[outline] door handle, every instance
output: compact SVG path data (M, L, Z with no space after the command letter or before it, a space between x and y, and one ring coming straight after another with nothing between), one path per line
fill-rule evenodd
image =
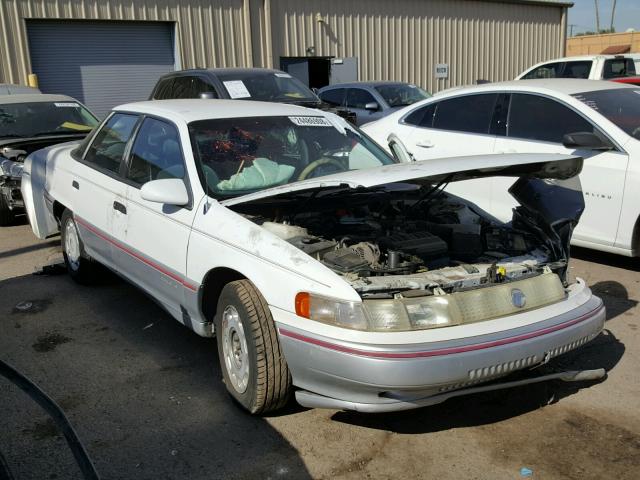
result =
M121 203L117 201L114 201L113 204L113 209L122 213L122 214L126 214L127 212L126 207Z
M416 146L424 148L433 148L435 145L429 140L421 140L416 142Z
M72 183L72 187L76 189L77 190L79 190L79 183L75 180L73 180Z

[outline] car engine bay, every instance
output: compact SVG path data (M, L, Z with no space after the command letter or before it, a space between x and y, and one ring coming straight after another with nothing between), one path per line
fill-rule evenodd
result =
M503 224L473 204L443 191L441 184L426 189L415 185L404 184L389 191L383 188L376 191L345 192L322 196L311 195L298 201L236 207L264 228L319 261L349 282L363 298L388 298L400 293L404 296L454 292L516 280L554 271L564 280L567 258L558 258L538 228L530 228L524 215L519 215L514 222Z

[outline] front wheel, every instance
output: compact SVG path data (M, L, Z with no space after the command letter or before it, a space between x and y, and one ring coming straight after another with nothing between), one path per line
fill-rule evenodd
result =
M288 402L292 389L291 376L279 344L274 322L266 301L249 280L239 280L226 284L220 296L215 321L215 326L219 359L226 387L231 396L252 414L264 413L282 408Z
M79 235L77 226L71 211L65 210L61 218L61 239L64 261L68 272L72 279L81 284L87 284L92 282L95 276L96 266L92 259L86 255L82 242Z

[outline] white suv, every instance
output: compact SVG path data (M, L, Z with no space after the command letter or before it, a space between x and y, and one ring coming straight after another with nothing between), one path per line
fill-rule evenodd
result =
M571 78L597 80L609 80L622 77L635 76L640 70L640 54L627 54L625 55L591 55L568 57L542 62L533 66L519 75L516 80L562 78Z

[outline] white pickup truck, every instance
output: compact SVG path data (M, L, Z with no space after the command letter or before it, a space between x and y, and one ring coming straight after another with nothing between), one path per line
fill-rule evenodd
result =
M228 392L252 414L281 408L294 391L298 402L305 406L370 411L402 410L442 402L449 397L558 378L569 381L600 378L605 371L555 373L516 381L477 385L548 361L593 339L604 327L605 307L583 282L567 279L569 238L585 204L577 176L582 166L581 157L545 154L462 157L429 162L399 164L358 130L334 114L296 106L233 100L161 100L118 106L83 143L57 145L34 153L25 160L22 190L33 232L41 238L61 232L64 257L70 275L79 282L89 282L96 276L95 263L100 262L145 291L180 322L201 336L216 336L221 370ZM520 203L510 224L497 221L471 203L442 191L446 183L500 175L518 178L511 190Z
M521 73L515 80L534 79L565 78L573 78L595 80L611 80L617 78L635 76L640 73L640 54L625 54L623 55L589 55L560 58L539 63Z

